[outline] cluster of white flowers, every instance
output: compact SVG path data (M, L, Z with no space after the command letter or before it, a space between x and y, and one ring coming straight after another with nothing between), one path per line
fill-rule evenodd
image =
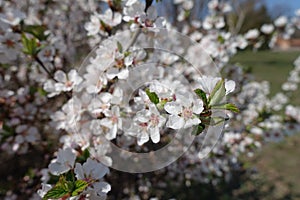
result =
M289 104L294 92L297 91L300 80L300 56L295 62L295 68L291 71L287 80L282 86L283 91L270 98L268 82L255 82L237 66L231 67L226 65L231 57L248 46L258 48L265 42L270 42L270 46L279 37L288 38L299 26L299 13L291 20L283 16L275 20L273 24L265 24L259 29L250 30L244 35L232 34L226 30L225 14L231 12L231 6L226 2L213 0L208 3L209 13L203 21L197 20L186 23L194 1L174 0L180 12L175 20L182 23L181 33L191 37L195 41L180 40L178 29L162 17L158 16L155 5L146 5L137 0L107 1L82 0L50 1L46 4L43 0L20 1L0 1L0 103L1 107L0 120L0 142L3 153L16 154L27 153L31 150L47 152L42 168L49 164L47 168L40 170L42 186L37 195L30 193L32 199L67 199L105 199L112 185L125 184L117 189L121 196L133 195L127 198L139 198L139 192L145 194L149 200L150 186L157 184L164 188L165 184L162 179L175 180L178 185L190 185L191 181L216 184L223 180L230 180L232 168L238 168L240 153L252 156L255 149L260 147L266 141L280 141L287 135L293 134L300 130L300 108ZM108 166L113 166L115 161L111 155L112 147L117 146L130 151L148 152L160 145L167 145L176 131L196 129L194 143L190 146L189 151L176 162L157 172L160 180L145 181L142 175L136 176L135 181L141 187L130 187L131 179L114 178L114 173L109 173ZM67 67L87 48L92 45L97 47L84 62L83 67L77 70ZM206 136L209 127L221 124L225 119L224 132L218 143L214 143L216 136ZM221 121L211 113L220 110L224 112ZM217 75L219 69L223 69L228 79L223 79ZM104 181L106 175L119 183ZM7 199L16 197L14 192L8 192ZM25 186L17 188L21 191L25 190ZM56 159L51 159L57 150ZM280 111L284 111L286 115L279 115Z
M92 159L88 158L86 162L82 164L78 163L75 164L76 154L69 148L64 149L60 149L57 155L57 159L52 160L49 166L49 172L54 175L64 175L71 172L71 177L70 181L68 176L61 176L60 182L53 187L52 185L46 183L49 179L48 173L44 173L45 175L43 179L45 183L42 183L42 189L39 190L38 193L41 197L48 198L54 198L50 194L56 193L56 198L64 198L72 196L77 196L77 199L83 198L96 199L105 199L107 194L111 189L110 185L102 180L105 174L109 173L109 169L102 164ZM74 184L69 189L69 184ZM60 190L66 190L60 194ZM67 186L63 185L67 183Z

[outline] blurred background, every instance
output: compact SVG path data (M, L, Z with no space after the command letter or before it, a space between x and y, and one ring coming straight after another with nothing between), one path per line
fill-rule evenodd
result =
M242 170L237 171L230 183L222 184L217 188L213 186L197 184L190 187L184 186L177 188L170 188L166 191L160 191L165 200L176 196L179 199L217 199L228 200L233 199L240 200L295 200L300 199L300 133L276 143L270 143L255 152L254 156L250 158L245 156L240 158L243 162ZM300 31L296 30L290 38L279 38L271 48L266 45L259 50L255 50L248 48L238 53L230 60L229 64L239 64L246 70L252 73L255 80L260 81L266 80L270 82L271 95L275 94L281 90L281 86L286 80L289 73L294 67L293 63L300 55ZM300 0L229 0L234 9L226 16L227 25L226 29L233 34L244 34L251 29L258 29L265 24L271 23L280 16L284 15L289 17L294 15L296 10L300 8ZM27 179L33 179L33 185L40 181L35 175L34 166L39 166L41 162L46 166L43 155L34 151L24 155L18 155L14 157L0 157L0 199L4 199L5 194L19 182L26 182ZM179 14L179 9L177 5L173 4L173 0L163 0L159 4L155 3L160 15L164 16L177 27L181 27L181 25L176 19ZM191 11L190 20L201 19L208 14L207 4L210 0L194 0L194 7ZM79 62L85 56L84 52L89 48L78 45L78 57L65 61L69 64ZM292 97L292 104L300 106L300 93L299 88ZM122 173L112 170L117 176L123 177ZM150 177L155 175L155 172L144 175ZM133 175L126 175L134 179ZM32 163L32 157L35 157Z

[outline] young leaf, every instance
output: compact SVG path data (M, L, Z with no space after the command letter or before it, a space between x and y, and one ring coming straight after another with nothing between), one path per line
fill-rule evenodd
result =
M154 92L150 92L150 90L148 89L146 89L146 93L152 103L157 104L159 103L159 99L156 93Z
M76 196L82 192L88 187L88 183L86 181L82 180L76 180L75 185L75 187L71 195L72 196Z
M203 90L199 89L197 89L193 91L200 97L200 98L203 102L206 108L208 105L208 101L206 95L206 94Z
M205 125L201 123L201 124L198 125L196 129L192 132L193 133L191 134L196 136L202 133L205 128Z
M236 105L229 103L227 104L225 104L225 109L233 112L238 113L239 111L239 110L236 106Z
M22 34L22 36L21 40L24 48L23 47L23 52L26 54L33 56L36 56L40 49L38 48L38 44L35 38L26 38L28 37L24 34Z
M231 111L237 113L239 112L239 110L234 104L230 103L227 104L215 106L211 107L214 109L222 109Z
M224 38L224 36L223 38L220 34L218 37L218 41L222 44L224 44L226 40Z
M123 48L121 43L118 41L117 42L118 51L121 53L123 52Z
M81 163L85 162L90 155L89 151L90 150L86 149L78 156L77 155L76 162L83 162Z
M46 27L41 25L27 25L22 27L24 32L32 34L32 35L41 41L43 41L47 39L49 35L49 34L45 35Z
M220 103L220 101L222 101L225 96L226 93L224 80L223 79L219 81L218 82L211 93L210 98L209 105L212 106Z
M59 184L55 186L47 192L43 198L44 200L49 199L58 199L66 196L70 193L69 192L65 187L60 184Z

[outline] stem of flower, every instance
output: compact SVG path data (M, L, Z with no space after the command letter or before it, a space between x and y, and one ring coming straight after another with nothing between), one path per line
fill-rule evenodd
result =
M42 61L36 56L34 56L35 61L44 69L50 78L56 82L58 82L56 79L55 80L51 73L46 67ZM64 93L64 94L67 98L71 98L71 97L68 93Z
M55 81L55 82L59 82L53 78L51 73L46 67L42 61L36 56L34 56L35 61L44 69L51 79Z
M140 27L138 30L137 28L137 30L134 34L132 38L127 46L124 50L124 52L128 50L136 41L141 31Z

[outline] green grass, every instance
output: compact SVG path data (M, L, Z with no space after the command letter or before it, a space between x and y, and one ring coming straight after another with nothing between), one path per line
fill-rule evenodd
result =
M300 51L285 51L281 52L263 51L254 52L250 51L244 51L239 53L231 59L230 63L238 63L245 67L250 67L252 72L254 75L256 80L259 81L266 80L270 82L271 92L271 96L281 90L281 85L285 82L287 78L289 73L294 67L293 63L300 54ZM293 94L293 102L300 105L300 94Z
M263 147L261 151L256 153L256 155L253 159L245 158L247 165L254 167L258 170L258 174L254 174L249 180L249 177L245 179L242 185L236 192L236 199L258 199L275 200L296 199L300 199L300 134L297 134L279 143L269 144ZM232 58L231 63L238 63L245 67L250 67L256 81L266 80L270 82L271 95L281 91L281 86L286 80L290 71L294 68L293 62L300 55L299 51L280 52L264 51L253 52L251 51L242 51ZM292 104L300 105L300 94L299 90L293 94Z
M252 200L256 199L275 200L293 200L300 199L300 157L299 159L300 151L300 139L299 134L287 138L284 142L270 144L264 147L252 160L246 159L249 164L256 167L259 173L246 178L243 183L239 189L235 191L235 199L239 199Z

